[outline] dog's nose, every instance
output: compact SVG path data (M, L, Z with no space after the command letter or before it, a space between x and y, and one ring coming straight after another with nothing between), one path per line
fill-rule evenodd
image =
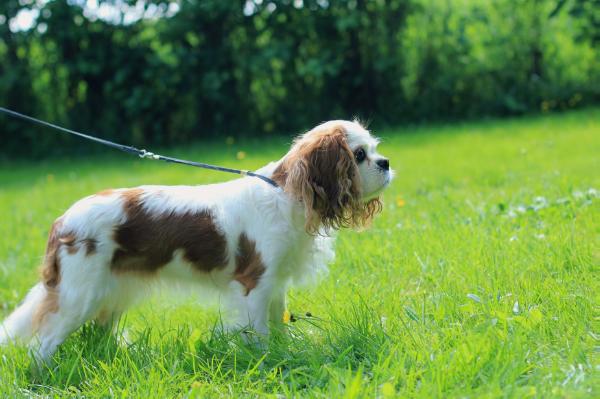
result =
M387 171L388 169L389 171L389 160L387 159L379 159L381 160L377 160L376 163L380 168Z

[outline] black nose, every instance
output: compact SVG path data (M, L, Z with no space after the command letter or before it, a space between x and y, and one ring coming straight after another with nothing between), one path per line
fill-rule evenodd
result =
M376 163L380 168L387 171L388 169L389 171L389 160L387 159L379 159L381 160L377 160Z

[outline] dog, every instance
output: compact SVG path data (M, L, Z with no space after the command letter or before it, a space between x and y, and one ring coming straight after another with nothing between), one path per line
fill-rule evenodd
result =
M324 123L296 138L287 155L255 172L272 179L279 188L253 177L247 177L223 183L200 186L142 186L135 188L106 190L82 199L70 207L51 227L39 283L32 288L22 303L0 326L0 343L19 342L29 343L36 359L47 361L68 335L90 320L111 328L128 308L141 299L157 283L191 284L195 290L224 298L235 315L233 326L252 329L258 336L267 336L271 327L281 324L286 307L286 293L291 284L310 280L324 271L332 259L335 231L341 228L360 228L366 226L382 208L379 196L392 180L394 173L389 166L389 160L377 153L378 140L356 121L335 120Z

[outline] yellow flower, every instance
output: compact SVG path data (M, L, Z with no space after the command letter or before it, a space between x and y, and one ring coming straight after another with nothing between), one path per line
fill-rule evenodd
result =
M230 136L228 136L225 141L227 145L232 145L236 142L235 141L234 137Z
M397 197L396 200L396 204L398 207L402 207L406 205L406 203L404 199L400 197Z
M236 155L236 157L238 160L242 160L246 157L246 153L243 151L238 151Z
M285 310L283 314L283 323L288 324L290 321L291 317L291 313L287 310Z

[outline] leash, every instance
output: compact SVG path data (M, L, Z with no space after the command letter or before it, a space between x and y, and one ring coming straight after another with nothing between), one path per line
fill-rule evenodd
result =
M267 177L248 170L242 170L218 166L175 158L161 155L153 153L144 149L139 149L132 146L124 145L96 137L72 130L19 113L0 106L0 111L13 117L21 119L67 133L117 149L130 154L137 155L141 158L147 159L164 161L169 163L173 163L191 166L223 172L238 174L244 176L249 176L258 178L270 184L275 187L279 187L275 181Z

